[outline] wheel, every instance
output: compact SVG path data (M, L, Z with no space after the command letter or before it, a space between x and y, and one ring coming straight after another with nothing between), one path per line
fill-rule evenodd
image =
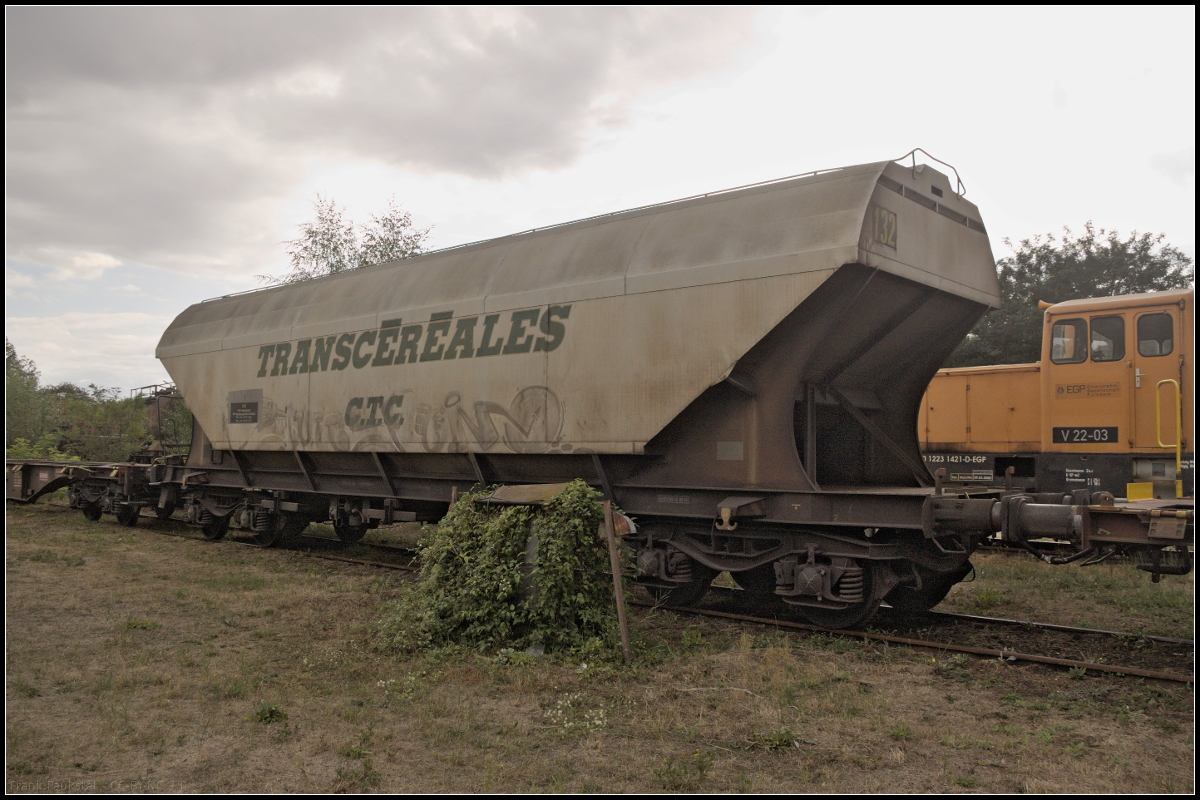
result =
M798 608L801 614L813 624L822 627L832 629L847 629L861 625L870 620L879 609L880 599L874 598L875 568L871 562L856 562L851 559L836 559L831 559L832 566L850 567L862 565L862 601L843 608L830 608L826 609L809 606L802 606Z
M166 520L171 518L175 510L175 505L173 502L169 502L165 507L155 507L155 515L161 520Z
M309 519L302 515L291 513L275 513L273 517L273 525L268 531L255 531L253 537L254 544L263 547L270 547L277 546L286 538L298 535L309 525ZM358 538L362 538L361 532Z
M352 544L359 542L365 535L368 529L366 525L339 525L335 523L334 528L336 534L343 543Z
M139 516L139 509L135 506L121 505L116 513L118 523L124 526L131 527L136 526Z
M216 541L222 539L226 534L229 528L231 514L220 516L214 516L202 523L201 527L204 538L211 541Z
M806 606L800 609L802 615L814 625L833 630L854 628L867 622L877 613L881 601L877 599L867 601L842 609L822 609Z
M688 606L697 603L707 592L713 579L717 575L716 571L693 561L692 566L692 580L670 588L654 587L647 587L650 594L656 604L670 606Z
M300 535L307 528L310 523L310 519L300 514L292 513L279 514L282 521L281 534L281 538L288 538Z
M81 510L83 515L88 521L95 522L101 520L102 512L100 506L97 504L93 503L82 506Z
M252 538L253 544L262 547L273 547L279 544L283 540L282 521L278 516L269 520L268 529L261 531L252 531Z
M969 560L951 572L947 573L937 573L922 567L917 567L922 580L922 588L918 590L908 586L898 586L889 593L884 600L891 606L894 615L903 619L917 618L924 614L945 599L951 588L971 572L973 566Z

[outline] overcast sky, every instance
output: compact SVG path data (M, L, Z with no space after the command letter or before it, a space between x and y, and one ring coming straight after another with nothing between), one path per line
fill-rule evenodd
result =
M21 355L35 359L45 384L66 381L130 388L168 379L153 354L162 329L192 302L257 286L253 276L286 271L283 240L294 237L317 192L332 198L357 222L383 210L393 194L439 248L610 211L818 169L896 158L918 146L956 167L989 229L997 259L1009 252L1003 242L1094 223L1115 230L1157 232L1192 256L1195 252L1195 7L1076 8L620 9L6 8L6 334Z

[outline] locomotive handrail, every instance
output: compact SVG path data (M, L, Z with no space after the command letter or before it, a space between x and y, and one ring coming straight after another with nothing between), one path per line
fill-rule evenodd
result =
M1156 439L1159 447L1166 449L1174 448L1176 457L1176 477L1178 481L1181 471L1182 422L1181 405L1181 395L1179 383L1173 379L1163 379L1156 384L1155 394ZM1172 384L1175 391L1175 408L1176 442L1172 444L1166 444L1162 442L1161 423L1161 386L1167 383Z

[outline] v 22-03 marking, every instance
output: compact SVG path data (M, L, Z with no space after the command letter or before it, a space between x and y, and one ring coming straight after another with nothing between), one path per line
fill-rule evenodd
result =
M1052 430L1054 444L1073 443L1102 443L1115 442L1119 441L1118 427L1055 427Z

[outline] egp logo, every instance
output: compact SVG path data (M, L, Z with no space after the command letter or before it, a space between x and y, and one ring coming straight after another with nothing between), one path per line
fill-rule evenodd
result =
M1056 391L1057 394L1062 395L1080 394L1085 393L1087 389L1087 384L1082 385L1058 385Z

